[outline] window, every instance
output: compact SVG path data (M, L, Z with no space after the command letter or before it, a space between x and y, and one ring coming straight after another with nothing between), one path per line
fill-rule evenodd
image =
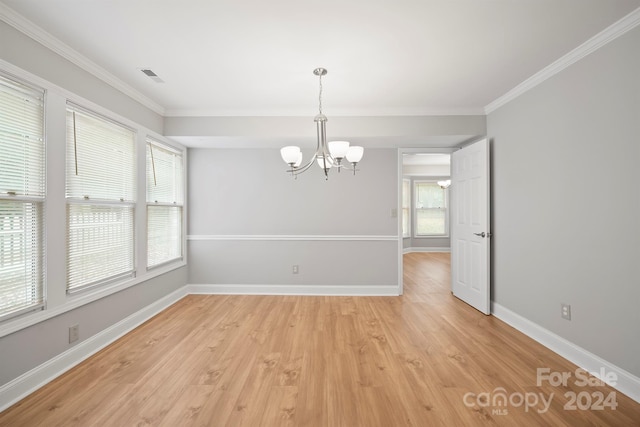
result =
M149 268L182 258L182 245L184 186L182 153L156 141L148 139L146 152L147 200L147 267Z
M447 205L448 203L447 190L441 188L436 182L424 181L417 181L414 183L415 191L415 237L448 236L448 218Z
M135 272L134 263L134 208L136 187L135 182L135 132L127 127L68 103L67 108L67 150L66 181L67 217L67 289L69 293L133 276Z
M34 88L16 80L0 75L0 278L0 319L6 318L43 307L44 303L43 290L44 275L43 270L44 259L43 244L43 219L45 188L44 97L44 90Z
M411 202L410 179L403 179L402 186L402 227L403 237L410 237L411 233L410 228L410 210Z

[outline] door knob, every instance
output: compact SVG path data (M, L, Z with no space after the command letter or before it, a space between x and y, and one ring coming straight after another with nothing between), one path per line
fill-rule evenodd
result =
M474 235L484 238L486 236L485 232L480 232L482 233L474 233Z

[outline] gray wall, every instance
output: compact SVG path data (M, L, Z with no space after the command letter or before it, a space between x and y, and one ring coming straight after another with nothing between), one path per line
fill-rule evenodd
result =
M128 288L4 336L0 338L0 382L1 386L109 327L185 285L187 276L187 267L181 267L163 275L147 280ZM127 119L145 126L152 131L162 131L162 118L137 102L13 29L4 22L0 22L0 58L7 62L54 84L66 91L78 95ZM64 188L65 146L65 97L58 91L47 95L47 161L46 240L47 304L49 309L61 309L72 302L65 292L65 211ZM80 341L68 345L68 326L79 323ZM138 251L138 278L142 280L149 275L144 268L144 252ZM144 212L144 188L138 196L138 212ZM144 130L139 135L140 148L137 154L144 153ZM11 318L5 325L16 320Z
M340 285L366 286L370 285L397 286L397 241L324 241L302 240L298 241L260 240L260 236L358 236L397 236L397 218L391 216L397 204L397 149L366 149L356 177L345 171L339 174L332 170L327 182L317 165L294 180L285 171L287 167L281 159L278 149L190 149L189 154L189 236L257 236L258 240L189 240L189 284ZM300 274L292 275L293 264L300 265ZM308 149L305 158L311 155Z
M601 48L488 116L488 133L492 138L492 224L493 238L492 295L495 302L635 375L640 377L640 344L638 328L640 324L640 281L638 277L640 230L640 167L640 54L640 28L636 28L625 35ZM567 321L560 318L560 303L572 304L572 321Z

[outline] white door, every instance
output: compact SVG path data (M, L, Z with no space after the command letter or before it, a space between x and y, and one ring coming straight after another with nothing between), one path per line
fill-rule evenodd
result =
M454 295L485 314L490 314L490 263L489 194L489 159L488 140L484 139L454 152L452 156L451 213L451 258L452 290Z

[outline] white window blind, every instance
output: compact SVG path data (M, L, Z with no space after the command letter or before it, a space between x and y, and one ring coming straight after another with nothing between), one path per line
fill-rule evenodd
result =
M71 104L67 108L67 154L66 177L67 217L67 291L72 292L133 276L135 272L134 253L134 208L136 187L135 182L135 132L125 126Z
M44 98L44 90L32 87L15 79L0 75L0 293L0 319L18 315L26 311L37 309L44 305L43 286L44 277L43 268L44 261L43 242L43 220L45 189Z
M133 233L134 211L132 207L80 204L71 203L67 205L68 223L68 238L69 242L68 255L68 288L72 290L77 287L97 284L130 276L133 271L134 249L132 243L134 239Z
M132 202L135 200L135 134L133 130L100 116L95 115L73 106L68 106L67 113L67 162L66 197L71 198L87 198L91 200L102 200Z
M419 237L438 236L444 236L448 235L448 212L447 207L448 203L447 192L443 189L435 182L415 182L415 236Z
M150 268L171 261L181 259L183 255L182 243L183 239L183 232L184 177L182 153L156 141L148 139L147 144L146 166L147 198L147 266Z

